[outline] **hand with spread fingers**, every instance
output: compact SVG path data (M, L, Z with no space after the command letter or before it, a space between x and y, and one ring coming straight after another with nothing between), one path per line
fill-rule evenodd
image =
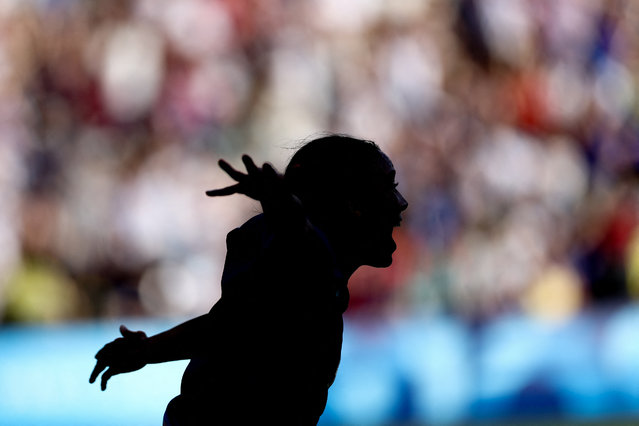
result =
M257 167L250 156L243 154L242 159L245 166L247 173L243 173L235 169L224 160L219 160L219 166L232 178L238 183L224 188L206 191L206 194L210 197L231 195L236 193L243 194L258 201L267 202L279 192L283 189L283 178L269 163L265 163L261 168Z
M90 383L94 383L98 376L104 371L101 377L101 389L105 390L109 379L115 375L135 371L144 367L147 363L145 360L147 337L143 331L131 331L123 325L119 327L122 336L107 344L97 353L95 357L97 361L89 379Z

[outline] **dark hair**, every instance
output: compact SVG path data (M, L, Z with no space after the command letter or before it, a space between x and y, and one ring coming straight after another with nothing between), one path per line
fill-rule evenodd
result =
M374 142L339 134L333 134L312 140L298 149L291 159L285 171L284 178L291 192L299 198L310 213L315 212L325 212L333 207L338 207L357 195L357 193L367 186L367 177L376 168L384 154Z

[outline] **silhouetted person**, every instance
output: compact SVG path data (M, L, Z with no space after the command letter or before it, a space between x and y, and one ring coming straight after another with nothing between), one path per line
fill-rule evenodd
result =
M315 425L326 406L328 388L333 382L340 359L343 327L342 315L348 304L347 280L360 265L387 267L393 262L391 256L396 247L392 237L393 228L400 225L400 214L408 205L396 188L394 167L387 156L372 142L339 135L333 135L310 141L295 153L282 177L267 163L259 169L247 155L242 158L247 173L238 172L222 159L218 165L238 183L228 187L206 192L210 196L244 194L261 202L263 212L228 234L226 261L222 279L222 296L208 313L152 337L121 327L122 337L108 344L96 354L97 364L89 379L92 383L102 371L102 390L112 375L137 370L147 364L183 359L191 360L183 376L180 394L169 403L165 415L165 426L251 424Z

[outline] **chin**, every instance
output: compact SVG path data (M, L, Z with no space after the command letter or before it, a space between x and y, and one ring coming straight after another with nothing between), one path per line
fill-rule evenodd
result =
M372 265L372 266L380 268L385 268L391 266L393 260L391 255L386 258L387 259L381 260L374 265Z
M381 236L377 236L369 240L363 244L363 260L362 264L369 266L380 268L384 268L390 266L393 260L392 256L397 247L392 235L385 234Z
M388 249L383 252L379 252L372 255L367 263L367 265L380 268L384 268L390 266L393 260L392 255L396 247L393 241L392 249Z
M365 265L378 268L384 268L389 267L392 263L392 256L388 255L388 256L381 257L377 257L366 262Z

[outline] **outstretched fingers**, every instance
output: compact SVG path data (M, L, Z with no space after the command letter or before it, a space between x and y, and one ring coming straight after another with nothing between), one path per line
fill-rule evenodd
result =
M218 160L218 164L230 177L239 182L243 180L246 176L245 174L234 169L229 163L222 159Z
M97 378L102 371L107 368L107 364L104 360L98 359L94 368L90 376L89 383L94 383Z
M264 173L270 177L275 177L279 174L278 173L273 166L269 163L264 163L263 167L262 169Z
M222 159L218 161L219 167L238 183L224 188L206 191L206 195L213 197L220 196L225 196L239 193L246 195L251 198L262 201L264 196L272 190L273 183L278 174L276 170L269 163L265 163L261 168L257 166L251 157L246 154L242 156L242 161L246 169L246 173L243 173L233 168L229 163Z
M101 389L102 391L106 390L108 380L114 375L119 374L112 369L114 368L109 368L102 374L101 379Z
M234 194L239 193L241 188L240 184L236 184L231 186L219 189L210 190L206 191L206 195L211 197L220 196L225 196Z
M234 169L229 163L222 159L218 161L220 167L224 171L233 179L240 183L223 188L210 190L206 191L206 195L211 197L222 196L226 196L238 193L242 193L242 182L244 182L247 176L247 175Z
M259 173L259 169L255 164L250 156L246 154L242 156L242 161L245 166L247 171L249 175L254 175L257 173Z

